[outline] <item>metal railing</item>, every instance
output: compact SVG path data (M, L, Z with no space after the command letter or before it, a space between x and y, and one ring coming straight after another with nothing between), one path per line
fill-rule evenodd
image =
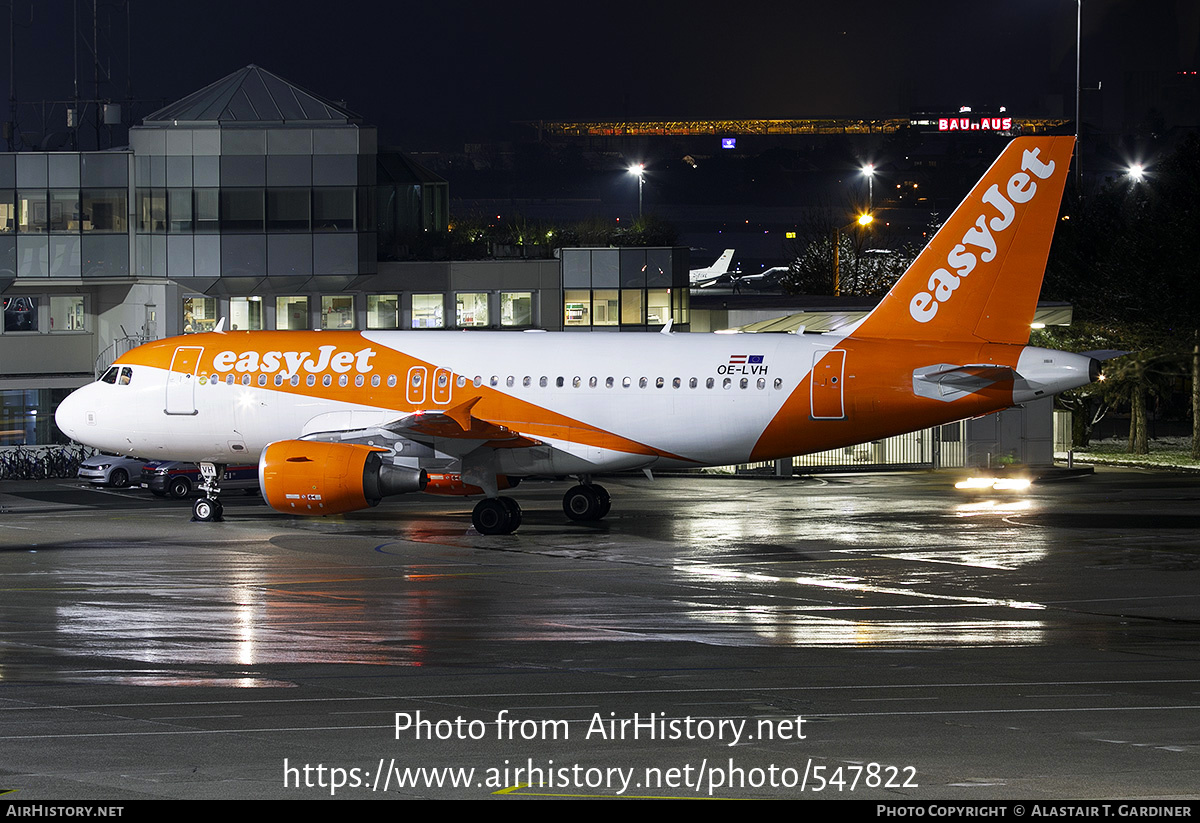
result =
M792 460L792 469L799 474L826 471L871 471L908 469L963 468L968 449L965 420L947 425L840 448L799 456ZM775 463L768 461L724 467L732 473L761 473L774 471Z
M126 335L116 339L97 356L95 363L95 374L96 380L121 356L148 341L141 335Z

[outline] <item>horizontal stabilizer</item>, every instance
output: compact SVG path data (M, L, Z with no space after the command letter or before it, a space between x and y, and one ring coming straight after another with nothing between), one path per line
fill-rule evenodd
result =
M913 373L913 390L915 395L945 402L951 402L961 397L978 392L983 389L1002 381L1012 381L1016 375L1012 367L987 364L958 366L947 364L940 364L916 369Z

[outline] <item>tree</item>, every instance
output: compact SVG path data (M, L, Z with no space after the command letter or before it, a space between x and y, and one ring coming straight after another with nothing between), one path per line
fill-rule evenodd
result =
M1110 367L1114 387L1123 386L1131 417L1130 449L1137 452L1146 449L1145 426L1148 400L1165 395L1164 381L1182 375L1181 360L1191 357L1193 456L1200 460L1200 267L1200 207L1195 200L1200 182L1200 141L1194 135L1184 140L1173 154L1150 167L1146 182L1138 182L1126 176L1111 180L1101 191L1069 210L1069 220L1062 221L1050 254L1045 294L1073 302L1078 318L1110 330L1115 347L1136 353Z

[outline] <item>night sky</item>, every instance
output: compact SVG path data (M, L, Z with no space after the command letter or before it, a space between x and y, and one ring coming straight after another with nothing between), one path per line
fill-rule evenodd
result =
M170 102L252 62L318 94L342 101L380 129L382 143L418 149L499 137L511 121L546 119L620 119L906 115L910 112L1004 105L1019 116L1058 104L1066 117L1073 113L1076 3L1071 0L923 0L919 2L661 3L629 4L511 3L234 2L230 0L169 4L132 0L132 96ZM1195 0L1084 0L1083 85L1104 84L1102 92L1085 92L1085 112L1119 105L1125 71L1137 69L1200 70L1200 3ZM17 29L17 97L23 101L72 97L71 4L68 0L14 0L20 21L34 5L34 23ZM112 14L113 42L100 48L112 61L113 82L101 94L119 100L126 95L125 16L101 4L101 20ZM82 49L81 96L93 95L92 70ZM79 10L90 41L90 1ZM158 106L145 101L134 108L139 117Z

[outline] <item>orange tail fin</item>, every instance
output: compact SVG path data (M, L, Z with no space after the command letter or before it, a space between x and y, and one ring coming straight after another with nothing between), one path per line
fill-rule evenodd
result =
M1073 137L1022 137L1013 140L877 307L854 332L852 336L947 341L974 341L1027 344L1074 145Z

